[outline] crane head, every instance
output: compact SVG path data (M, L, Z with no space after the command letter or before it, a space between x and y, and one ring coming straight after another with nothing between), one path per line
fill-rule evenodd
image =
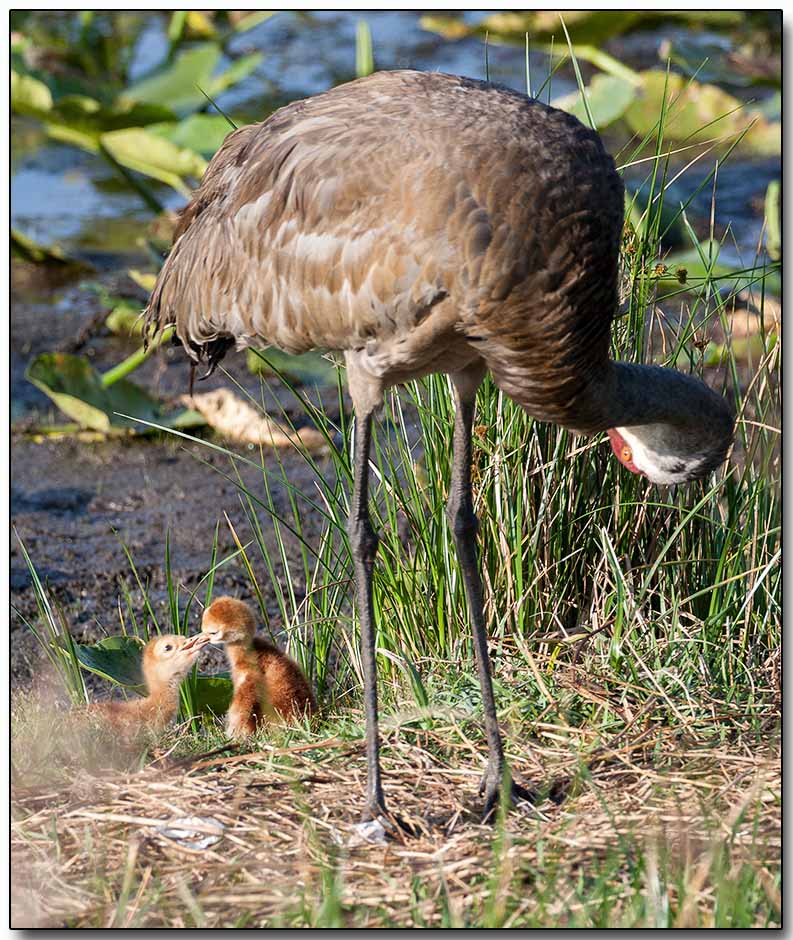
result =
M724 413L708 425L695 428L667 423L659 423L630 427L611 428L607 431L615 457L631 472L645 477L654 483L670 485L705 478L724 461L733 439L733 420L731 412L725 403Z
M188 637L177 635L162 635L149 641L144 649L143 656L143 671L150 691L157 687L181 681L191 669L203 647L208 641L201 636Z
M245 602L229 597L217 598L205 611L202 620L202 635L207 637L208 642L215 644L247 644L251 642L255 633L256 625L252 610Z

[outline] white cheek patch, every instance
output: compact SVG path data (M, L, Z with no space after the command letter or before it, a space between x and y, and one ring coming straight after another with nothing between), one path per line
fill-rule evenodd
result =
M660 454L647 446L637 435L626 428L615 428L632 450L634 465L653 483L672 485L684 482L689 479L696 461L688 462L678 455ZM665 467L664 463L673 460L678 466L675 471Z
M655 470L655 463L649 455L648 450L638 437L625 427L617 427L616 430L630 448L632 453L632 461L639 471L652 478Z

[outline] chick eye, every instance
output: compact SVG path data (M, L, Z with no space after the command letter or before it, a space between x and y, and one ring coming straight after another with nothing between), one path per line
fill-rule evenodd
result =
M621 456L624 462L628 462L632 461L632 452L631 448L627 446L623 446L621 450Z
M173 648L172 644L167 644L164 646L164 650L167 651L171 651Z

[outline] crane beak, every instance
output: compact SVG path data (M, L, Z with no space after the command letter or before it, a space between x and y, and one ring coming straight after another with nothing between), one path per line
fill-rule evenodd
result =
M205 646L209 642L209 638L203 634L196 634L188 639L183 648L183 651L188 652L197 652Z

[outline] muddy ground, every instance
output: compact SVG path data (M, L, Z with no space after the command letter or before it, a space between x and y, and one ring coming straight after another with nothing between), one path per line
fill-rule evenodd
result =
M150 580L157 613L167 604L164 570L165 533L171 532L172 567L177 580L190 590L209 566L215 525L220 520L220 553L235 549L224 515L245 529L237 488L212 469L230 471L230 458L197 444L165 435L87 442L67 437L51 441L31 433L35 425L65 421L49 400L23 377L26 365L37 353L59 349L72 352L75 338L94 320L101 309L94 295L75 282L52 286L16 265L12 282L11 325L11 396L12 400L10 582L11 603L28 619L36 614L33 589L14 531L20 535L41 577L64 608L75 640L92 639L119 631L118 597L121 578L134 588L133 576L121 543L127 546L142 578ZM158 351L132 378L168 399L187 392L189 369L181 349ZM11 672L14 685L27 684L42 660L34 637L11 609ZM99 329L79 349L101 372L118 362L137 346ZM247 577L234 562L218 571L215 593L243 593ZM247 371L244 356L230 355L224 365L253 394L260 395L259 379ZM300 456L283 451L282 457L296 485L310 477ZM247 486L262 493L261 475L255 468L237 463ZM110 272L97 278L112 289L131 289L124 276ZM283 388L272 390L299 424L295 399ZM230 384L220 372L199 387L203 390ZM232 450L258 460L259 449L230 446ZM324 404L332 414L336 390ZM198 431L197 435L212 440L211 431Z

